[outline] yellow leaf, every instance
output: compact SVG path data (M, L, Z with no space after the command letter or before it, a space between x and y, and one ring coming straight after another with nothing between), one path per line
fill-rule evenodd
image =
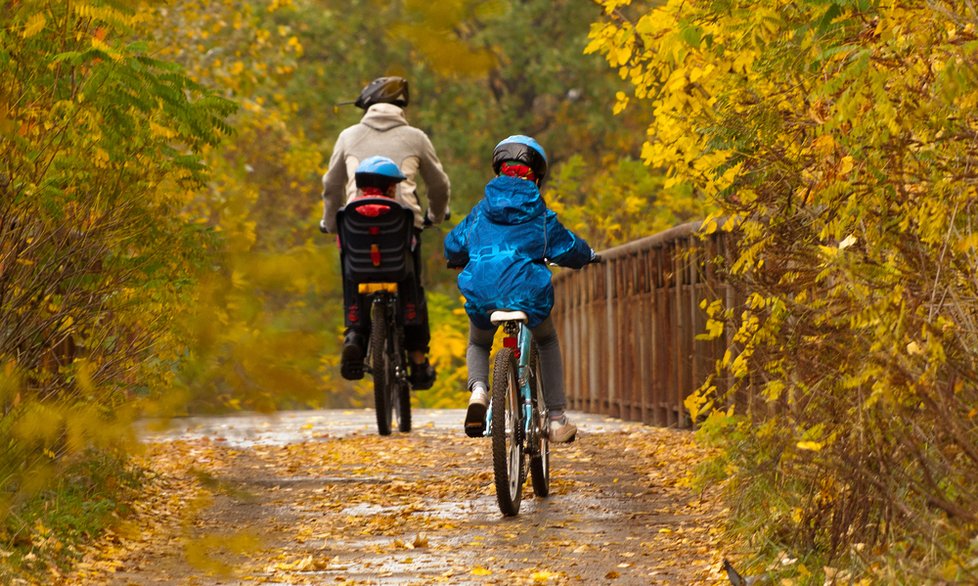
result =
M46 16L42 13L38 12L31 16L27 21L21 34L22 38L29 38L39 33L44 27L46 23Z
M820 451L824 445L821 442L807 441L800 441L795 446L802 450L815 451Z
M558 577L558 574L553 573L548 571L537 571L532 574L531 578L534 583L539 583L548 582L550 579Z
M477 566L471 570L471 574L478 576L487 576L492 574L492 571L480 566Z

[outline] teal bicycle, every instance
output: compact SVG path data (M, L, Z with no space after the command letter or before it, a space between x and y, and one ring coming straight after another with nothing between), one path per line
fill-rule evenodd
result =
M496 352L493 363L490 401L486 416L485 435L492 438L493 467L497 501L501 512L507 516L517 515L521 505L523 486L529 472L535 496L548 497L550 490L550 452L548 434L548 413L543 393L539 357L530 329L526 326L527 316L523 311L494 311L490 318L493 324L501 325L504 333L503 346Z

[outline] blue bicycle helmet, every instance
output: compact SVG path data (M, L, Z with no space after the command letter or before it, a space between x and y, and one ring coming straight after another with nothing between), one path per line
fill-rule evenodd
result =
M548 161L543 147L533 138L525 135L513 135L501 141L494 149L492 160L493 171L498 174L502 163L506 161L518 161L529 166L536 176L538 182L542 181L548 171Z
M382 156L372 156L360 162L355 172L355 182L358 188L371 187L376 187L384 189L392 183L398 183L406 179L406 176L402 173L397 165L390 158Z

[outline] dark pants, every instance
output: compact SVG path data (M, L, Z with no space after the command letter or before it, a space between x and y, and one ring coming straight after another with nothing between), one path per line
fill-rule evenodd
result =
M420 230L415 230L415 245L412 253L414 268L413 275L398 283L399 302L403 312L402 316L405 336L405 349L410 352L418 351L428 353L430 341L430 332L425 294L421 282L421 270L422 264ZM366 337L370 331L370 307L365 296L358 293L357 283L344 276L343 285L346 334L356 333Z

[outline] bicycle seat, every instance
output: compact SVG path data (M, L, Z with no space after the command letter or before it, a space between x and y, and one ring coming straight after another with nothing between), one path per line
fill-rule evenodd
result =
M519 321L524 323L529 319L526 313L522 311L496 310L490 314L490 320L494 325L508 321Z

